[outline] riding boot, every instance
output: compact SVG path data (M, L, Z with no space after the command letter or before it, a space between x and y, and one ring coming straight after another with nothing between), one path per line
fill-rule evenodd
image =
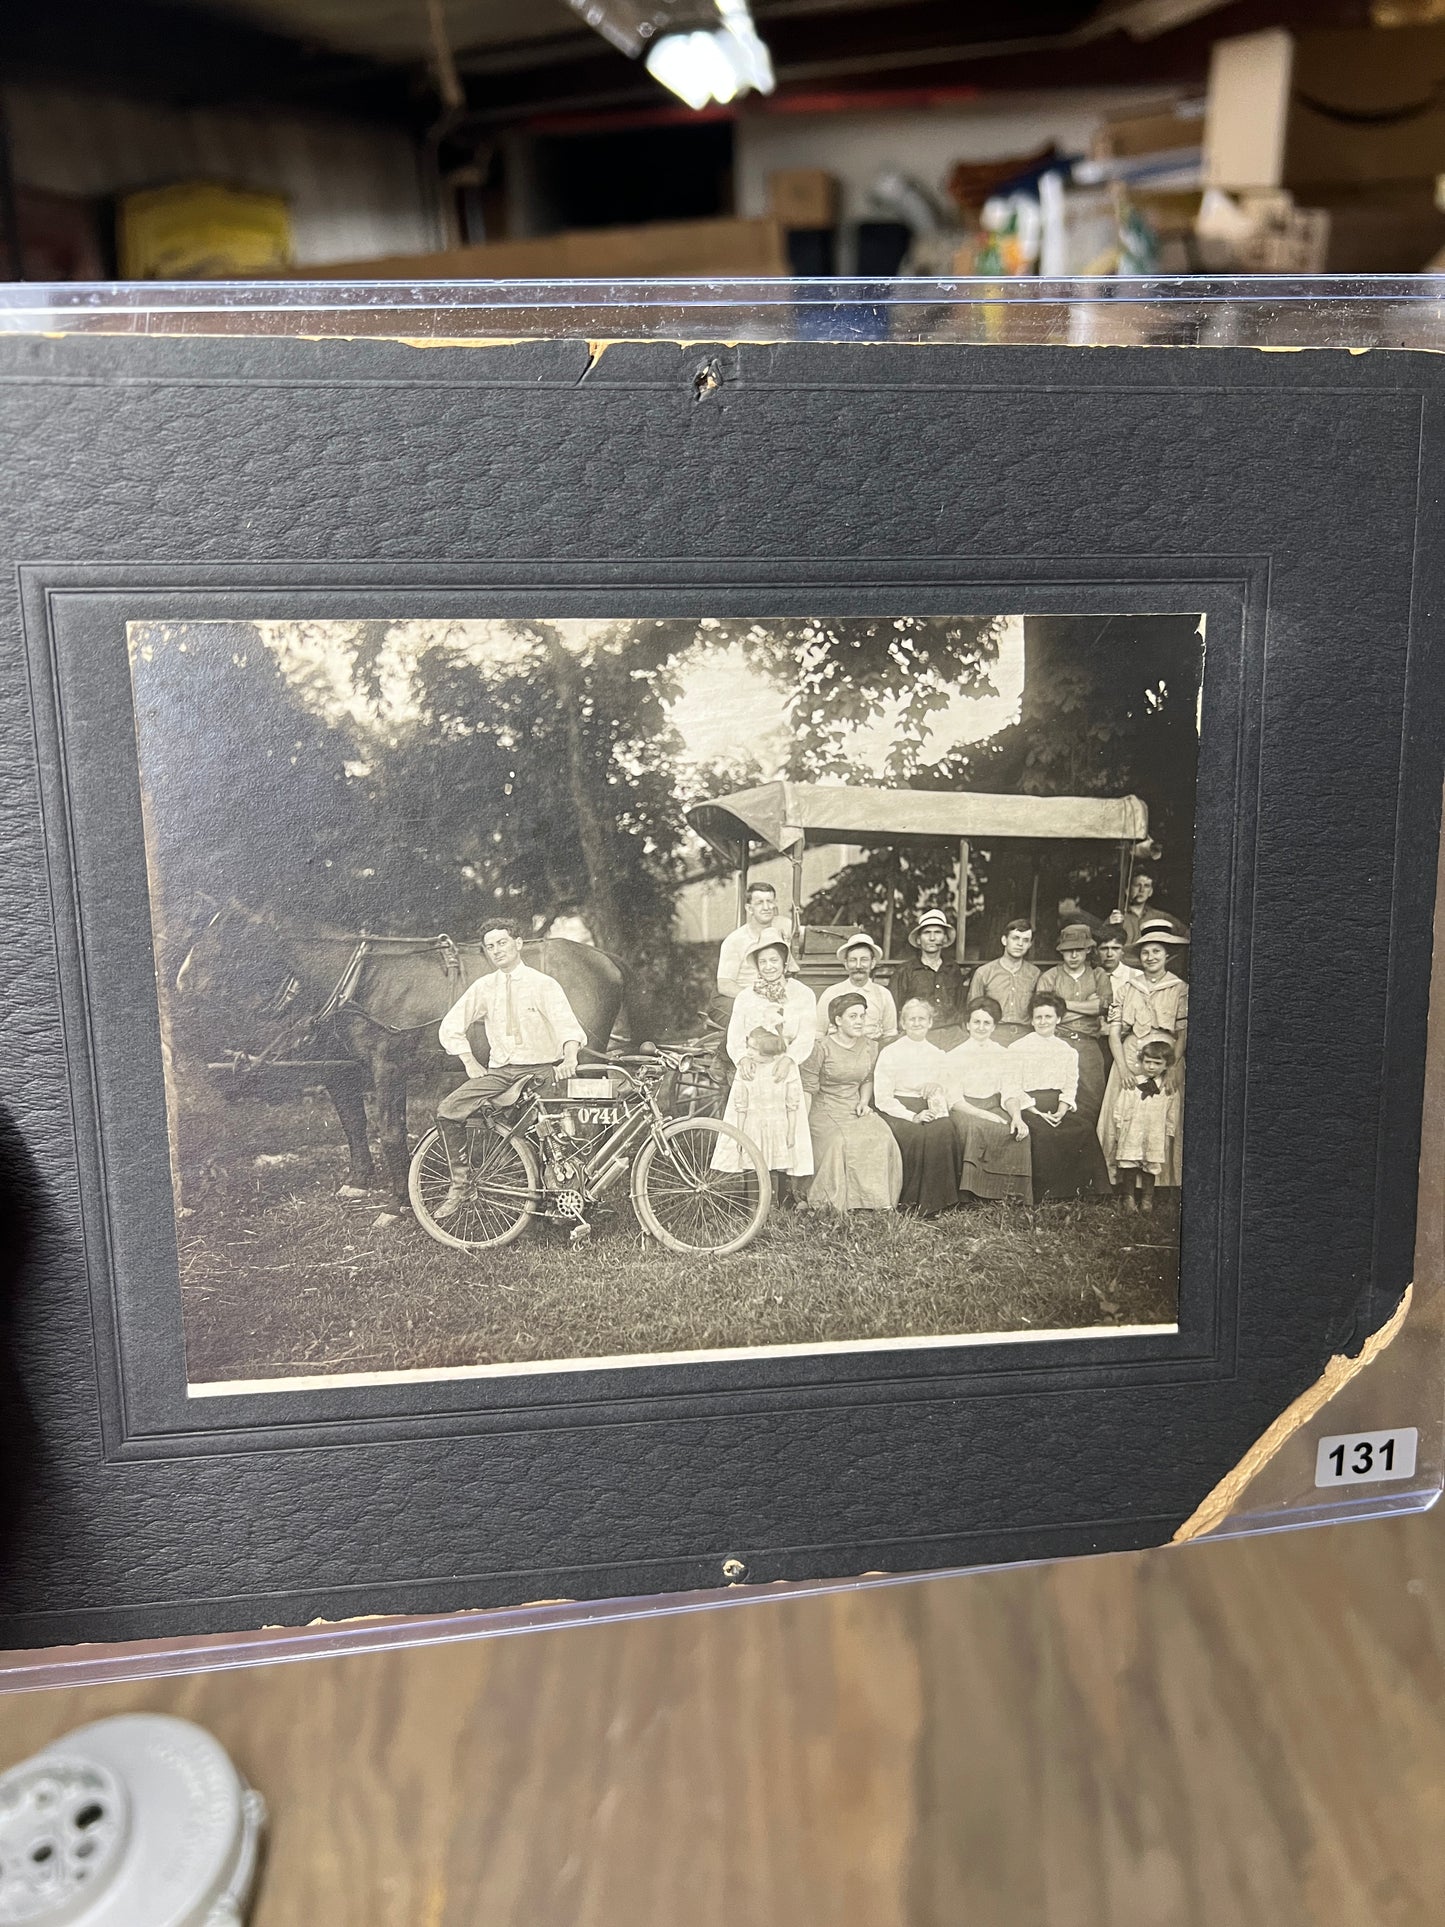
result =
M467 1126L463 1121L437 1119L437 1126L447 1153L450 1174L450 1184L445 1198L434 1214L438 1220L451 1216L456 1212L464 1198L468 1163L467 1146Z

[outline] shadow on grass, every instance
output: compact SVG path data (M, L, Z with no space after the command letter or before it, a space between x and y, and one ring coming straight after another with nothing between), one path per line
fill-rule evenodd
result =
M436 1244L409 1218L384 1228L375 1223L381 1196L352 1201L334 1196L340 1162L318 1113L281 1153L251 1147L276 1142L275 1119L247 1145L229 1133L231 1156L211 1177L179 1231L188 1364L193 1382L337 1372L365 1372L844 1341L1168 1323L1176 1316L1178 1205L1165 1193L1152 1219L1125 1214L1110 1202L964 1206L931 1223L898 1213L775 1212L757 1243L729 1259L684 1258L645 1241L626 1202L600 1218L591 1245L572 1249L563 1228L539 1221L515 1246L469 1255Z

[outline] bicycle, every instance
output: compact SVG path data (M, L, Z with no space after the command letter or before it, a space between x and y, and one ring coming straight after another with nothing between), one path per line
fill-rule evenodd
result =
M618 1056L578 1073L566 1091L544 1091L541 1078L525 1075L468 1121L461 1197L443 1218L437 1214L452 1194L454 1172L446 1144L435 1126L420 1141L410 1164L408 1189L416 1219L438 1243L468 1251L500 1248L518 1239L538 1217L571 1222L574 1245L591 1236L589 1213L627 1172L633 1210L646 1235L680 1254L720 1256L739 1252L756 1238L772 1207L771 1178L761 1151L737 1128L697 1108L705 1100L706 1070L687 1052L658 1046L635 1056ZM725 1143L738 1169L715 1168L715 1159Z

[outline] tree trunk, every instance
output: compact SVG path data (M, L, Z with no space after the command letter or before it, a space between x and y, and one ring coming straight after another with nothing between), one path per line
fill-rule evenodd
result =
M577 826L579 846L586 876L589 912L600 947L629 960L633 951L613 886L606 828L589 784L582 718L582 675L576 659L566 648L553 628L539 624L530 626L543 647L563 726L566 755L566 780Z

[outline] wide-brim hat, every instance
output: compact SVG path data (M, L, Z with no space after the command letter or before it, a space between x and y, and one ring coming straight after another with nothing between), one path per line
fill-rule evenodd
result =
M836 954L840 962L845 960L848 952L859 947L867 947L873 953L875 960L882 960L885 955L882 945L866 933L858 932L848 938L838 948Z
M1095 931L1080 919L1072 919L1060 929L1057 939L1057 948L1061 951L1069 947L1092 948L1098 940Z
M908 943L916 946L919 937L924 931L933 929L945 931L951 941L956 935L956 923L943 911L935 909L923 913L908 934Z
M791 944L787 937L780 934L776 936L766 935L753 941L744 951L744 960L752 961L764 950L776 948L782 951L786 962L792 963L793 957Z
M1138 938L1124 949L1124 958L1137 965L1141 948L1150 943L1170 948L1187 948L1190 942L1188 930L1166 915L1153 914L1142 918Z

